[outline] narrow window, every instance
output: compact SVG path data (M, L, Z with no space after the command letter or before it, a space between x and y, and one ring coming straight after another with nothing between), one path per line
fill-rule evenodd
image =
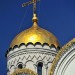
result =
M39 62L37 68L38 75L42 75L42 69L43 63L41 62Z
M18 66L19 69L22 69L23 67L22 63L21 65L20 63Z

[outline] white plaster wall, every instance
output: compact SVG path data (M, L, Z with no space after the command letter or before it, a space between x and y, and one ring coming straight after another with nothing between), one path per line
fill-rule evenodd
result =
M69 49L65 51L61 57L56 65L56 67L53 75L75 75L75 45L71 46L70 48L67 48Z
M26 62L26 67L25 68L33 70L35 72L36 72L35 65L34 67L34 62L32 62L31 60Z
M66 69L64 73L64 75L75 75L75 57L70 63L68 67Z

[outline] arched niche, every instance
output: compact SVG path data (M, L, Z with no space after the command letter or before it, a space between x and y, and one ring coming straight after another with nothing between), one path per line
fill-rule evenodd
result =
M52 64L52 67L51 67L49 75L75 75L75 42L74 44L75 39L74 39L71 41L63 47L62 48L58 53L55 58Z
M35 70L34 62L32 60L28 60L25 65L27 66L25 68L31 69L32 71L36 71Z

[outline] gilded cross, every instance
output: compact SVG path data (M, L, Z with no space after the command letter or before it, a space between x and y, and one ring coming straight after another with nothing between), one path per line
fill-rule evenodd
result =
M33 4L33 13L36 13L36 5L37 1L41 1L39 0L32 0L28 2L22 4L22 7L32 4Z

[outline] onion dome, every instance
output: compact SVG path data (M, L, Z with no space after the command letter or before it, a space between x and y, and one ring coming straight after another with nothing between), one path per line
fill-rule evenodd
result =
M59 43L57 39L52 33L47 31L47 30L44 29L39 27L37 21L38 23L38 20L36 16L36 14L34 14L33 17L33 23L32 27L28 29L23 31L17 35L11 43L10 47L14 47L15 45L19 45L18 46L23 43L28 44L26 43L32 42L30 43L36 44L38 42L42 44L47 43L48 45L52 45L52 44L56 47L60 46L59 45Z

